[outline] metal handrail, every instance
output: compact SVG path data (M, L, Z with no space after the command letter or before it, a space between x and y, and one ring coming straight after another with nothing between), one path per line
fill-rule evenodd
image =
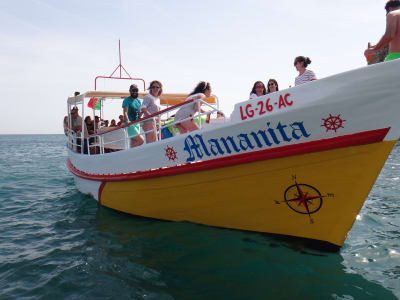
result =
M161 141L161 133L164 128L170 127L174 128L175 125L191 119L198 118L199 129L202 129L202 116L211 114L217 112L221 112L220 110L214 107L202 99L191 99L186 101L159 111L139 119L108 130L105 132L93 134L86 137L75 137L73 131L71 130L68 135L68 144L70 149L74 151L74 147L81 147L81 153L83 153L85 144L87 145L87 153L89 156L94 148L96 153L98 148L99 152L94 154L104 154L105 148L110 144L120 143L124 142L123 148L118 150L127 149L130 147L129 140L135 137L143 134L145 135L151 132L155 132L158 141ZM175 121L175 120L171 123L162 125L160 116L188 104L189 104L195 101L199 103L198 110L196 116L190 116L184 119ZM154 126L152 130L143 131L132 136L127 135L129 126L136 124L140 124L151 119L154 125L156 125L156 117L158 121L158 126ZM121 129L124 129L124 137L119 139L106 142L104 139L105 135ZM211 110L206 112L201 113L201 103L211 108ZM81 138L81 146L77 142L77 138ZM90 143L91 140L96 142ZM225 116L223 121L226 121Z

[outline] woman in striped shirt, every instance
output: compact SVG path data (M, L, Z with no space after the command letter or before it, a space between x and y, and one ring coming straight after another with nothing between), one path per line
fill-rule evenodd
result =
M300 75L295 78L295 86L306 83L310 81L317 80L315 73L313 71L306 69L307 67L311 62L310 57L299 56L295 58L294 65L299 73L299 74Z

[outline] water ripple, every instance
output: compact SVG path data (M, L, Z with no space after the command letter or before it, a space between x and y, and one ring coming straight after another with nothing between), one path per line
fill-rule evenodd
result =
M218 229L184 222L166 222L125 215L99 206L93 199L77 192L72 178L65 166L64 136L0 136L0 299L113 299L117 297L124 299L334 299L395 299L400 296L400 241L399 201L400 189L397 185L400 177L400 146L396 146L361 211L340 253L327 253L309 248L301 241L239 231Z

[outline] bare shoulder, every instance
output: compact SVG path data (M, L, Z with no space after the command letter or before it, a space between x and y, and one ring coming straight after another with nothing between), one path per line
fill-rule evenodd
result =
M396 18L396 19L400 17L400 9L392 11L387 15L387 19L391 19Z

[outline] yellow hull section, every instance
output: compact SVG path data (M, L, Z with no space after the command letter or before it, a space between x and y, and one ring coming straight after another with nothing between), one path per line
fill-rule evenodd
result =
M396 141L386 141L377 143L336 149L212 169L184 174L146 179L105 183L101 196L101 204L112 209L136 215L172 221L187 221L214 226L302 237L325 241L341 247L392 148Z

